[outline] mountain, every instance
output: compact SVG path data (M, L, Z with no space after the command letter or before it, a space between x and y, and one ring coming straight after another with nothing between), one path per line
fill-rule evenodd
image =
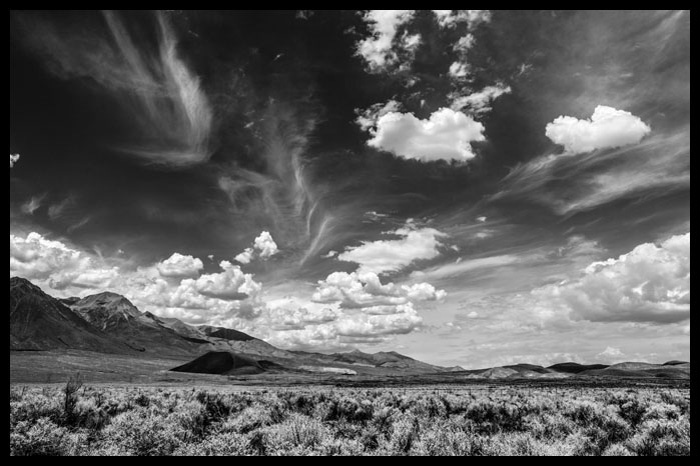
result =
M23 278L10 278L10 349L19 350L43 350L71 348L109 353L131 353L129 346L87 322L58 300L44 293L41 289Z
M208 343L209 341L206 334L196 327L185 323L175 318L168 318L158 317L150 313L145 314L157 321L162 325L174 331L192 342L199 343Z
M239 331L231 329L220 327L209 326L203 325L205 326L199 326L199 329L207 335L213 337L222 339L230 341L247 341L258 340L251 336Z
M157 317L149 313L142 313L125 297L114 293L104 292L81 299L70 306L73 311L94 327L108 334L125 342L131 347L139 351L161 356L188 356L201 353L200 344L192 341L170 328L166 327ZM208 343L205 339L201 343Z

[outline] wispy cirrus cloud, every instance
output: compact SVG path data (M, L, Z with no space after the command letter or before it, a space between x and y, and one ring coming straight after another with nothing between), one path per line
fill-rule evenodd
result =
M145 47L135 26L122 21L118 12L104 11L103 18L106 28L84 27L79 24L58 24L35 16L19 15L25 34L23 39L53 73L65 79L90 78L112 93L139 131L140 140L125 142L118 148L139 157L146 162L175 167L182 167L207 161L210 156L209 138L213 123L213 112L198 77L193 73L178 53L178 41L166 13L157 12L151 23L157 41L152 47Z
M677 190L688 189L690 184L690 141L688 128L681 128L676 133L652 135L640 143L619 148L589 152L573 156L551 155L539 157L515 167L504 179L502 190L491 197L492 201L515 198L526 199L549 206L558 214L565 215L591 209L619 199L642 195L649 197L664 195Z

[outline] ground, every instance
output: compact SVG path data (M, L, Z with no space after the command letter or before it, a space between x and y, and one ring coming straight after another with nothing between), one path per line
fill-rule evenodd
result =
M11 352L10 415L10 455L688 455L690 451L690 381L667 379L574 378L551 380L465 380L450 374L385 378L310 374L268 374L240 377L170 373L168 369L178 365L180 360L104 356L68 350L61 353Z

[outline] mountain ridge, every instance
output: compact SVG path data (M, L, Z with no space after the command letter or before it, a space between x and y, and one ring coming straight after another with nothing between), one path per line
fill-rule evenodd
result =
M690 378L690 362L673 360L660 364L641 362L620 362L612 365L563 362L546 367L524 363L470 370L458 366L443 367L423 362L394 351L369 353L358 350L329 354L284 350L238 330L206 325L194 326L173 318L163 318L148 312L142 312L124 296L108 291L80 298L55 299L26 279L10 277L10 350L24 351L76 349L108 354L147 355L162 357L190 358L190 362L174 367L172 371L232 375L249 375L266 372L306 372L380 376L384 375L447 374L452 378L468 380L481 379L552 379L570 377L619 377Z

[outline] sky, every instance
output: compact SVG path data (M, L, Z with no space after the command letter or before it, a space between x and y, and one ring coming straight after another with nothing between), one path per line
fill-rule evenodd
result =
M282 348L311 351L396 351L433 364L476 368L520 362L542 363L690 360L690 12L684 11L295 10L291 11L167 11L135 12L10 12L10 276L26 277L56 297L84 296L107 290L125 295L141 310L193 324L219 325L242 330Z

